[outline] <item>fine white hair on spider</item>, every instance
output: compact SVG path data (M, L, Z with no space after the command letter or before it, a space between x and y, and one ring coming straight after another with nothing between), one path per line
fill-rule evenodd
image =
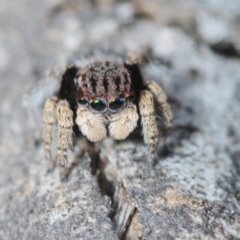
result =
M136 128L139 122L141 123L143 137L145 144L149 146L149 158L153 160L156 156L156 151L159 139L164 138L171 127L172 116L172 112L165 93L163 89L154 81L145 82L141 74L140 68L139 64L146 60L146 56L136 52L128 54L125 60L117 56L114 61L114 56L109 57L104 54L81 59L74 64L67 65L61 68L49 73L50 78L54 79L56 87L55 92L51 97L46 100L43 111L43 142L46 159L50 162L52 166L55 165L55 160L52 155L52 149L54 129L57 128L57 160L62 170L62 175L67 175L68 163L67 151L73 147L73 126L77 125L82 134L87 137L90 141L95 142L101 141L109 135L114 139L121 140L127 138L132 131ZM161 124L157 124L160 120Z

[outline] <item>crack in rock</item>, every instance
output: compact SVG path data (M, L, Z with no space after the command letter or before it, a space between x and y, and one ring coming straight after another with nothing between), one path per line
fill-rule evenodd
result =
M138 210L134 202L129 195L124 185L123 180L114 167L109 161L105 154L105 151L100 151L92 145L88 145L90 146L87 150L90 156L91 160L92 174L97 176L98 184L101 191L102 195L110 197L112 204L112 208L109 216L113 224L113 228L116 232L119 239L123 240L138 239L141 234L141 229L142 225L138 221L137 214Z

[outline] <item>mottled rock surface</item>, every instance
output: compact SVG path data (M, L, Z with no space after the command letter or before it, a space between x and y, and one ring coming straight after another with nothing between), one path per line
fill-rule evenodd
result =
M12 1L2 0L0 8L0 145L0 239L185 239L240 239L240 27L240 2L236 0L225 1L221 0L191 1L175 0L124 1L104 0L92 1L76 0ZM154 168L150 168L147 163L147 149L138 133L125 141L117 142L108 139L93 146L81 138L76 141L76 146L70 157L72 166L68 182L60 182L58 169L48 174L41 144L41 112L45 88L40 88L38 93L27 98L26 94L35 88L47 69L65 63L73 54L91 46L102 46L125 53L129 51L149 47L153 55L162 60L162 64L153 63L143 67L142 72L146 79L153 79L159 82L166 91L174 113L173 128L163 148L159 148L159 160Z

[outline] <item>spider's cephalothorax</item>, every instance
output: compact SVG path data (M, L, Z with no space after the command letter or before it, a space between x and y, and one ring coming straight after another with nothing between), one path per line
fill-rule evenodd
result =
M143 131L144 142L149 145L150 153L150 157L154 158L160 134L164 135L171 126L172 113L165 94L161 87L156 82L144 82L141 75L138 64L143 58L136 54L130 54L124 62L111 61L106 58L86 63L79 66L75 65L67 66L63 73L59 78L61 82L60 88L56 95L46 101L44 108L43 117L44 126L43 131L43 139L46 158L53 162L51 154L51 149L53 130L53 126L57 125L57 133L58 161L66 173L67 165L67 150L72 148L72 129L75 123L80 130L90 141L95 142L100 141L108 135L118 140L124 139L135 129L140 118ZM157 123L156 112L160 110L162 132L161 133Z

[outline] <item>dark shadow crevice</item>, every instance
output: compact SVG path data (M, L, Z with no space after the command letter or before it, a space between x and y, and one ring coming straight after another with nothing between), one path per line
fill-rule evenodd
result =
M215 53L223 56L229 58L235 58L239 59L240 57L240 52L235 46L232 42L224 41L219 41L221 42L215 43L210 45L211 50Z
M131 198L128 194L126 189L120 176L109 161L107 157L101 155L101 151L93 144L89 144L86 150L88 152L91 159L91 171L93 175L97 177L98 186L103 196L108 196L111 200L111 207L109 217L111 220L114 228L120 240L130 239L134 239L130 237L128 235L129 230L131 227L133 217L136 218L136 214L138 210L135 206ZM137 220L135 220L133 225L137 225ZM130 234L133 235L133 233Z

